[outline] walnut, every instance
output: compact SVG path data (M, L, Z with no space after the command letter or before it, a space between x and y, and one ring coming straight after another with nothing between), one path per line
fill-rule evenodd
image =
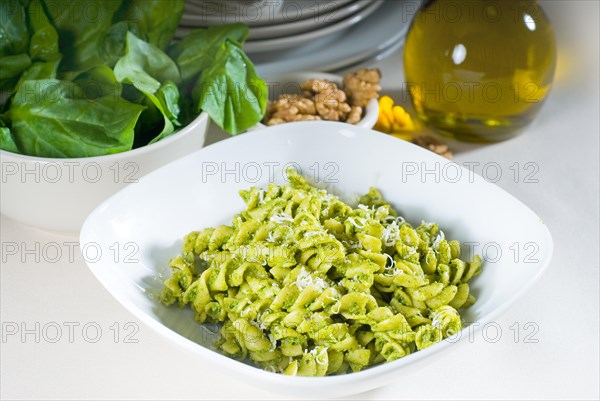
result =
M324 120L341 121L356 125L362 118L364 108L371 99L378 97L380 74L379 70L362 69L354 73L348 73L344 79L344 89L340 89L335 83L324 79L312 79L305 82L301 86L301 94L297 95L288 94L279 96L277 100L268 103L265 117L263 121L268 125L274 125L293 121Z
M321 117L316 115L303 115L301 114L296 116L294 121L316 121L321 120Z
M351 110L350 105L346 102L347 98L346 93L342 90L338 88L336 84L326 80L320 80L316 79L307 81L300 86L304 95L311 94L318 114L323 120L341 121L345 121Z
M444 144L437 139L432 136L428 135L421 135L413 138L412 142L415 144L431 151L448 159L452 159L453 153L446 144Z
M379 83L381 78L381 72L377 69L362 69L355 72L350 72L345 75L343 81L343 86L352 106L357 106L366 107L372 99L378 99L381 88Z
M347 118L346 122L351 124L355 124L359 122L362 118L363 108L359 106L352 106Z
M314 93L310 90L303 90L302 92L302 96L306 98L312 99L312 98L314 95Z
M298 95L281 95L277 101L268 103L266 116L264 120L267 125L274 125L293 121L316 120L321 119L315 114L317 113L315 103L311 100Z
M330 81L322 79L312 79L304 82L301 86L301 88L305 97L311 97L318 93L325 92L329 90L339 90L336 84Z

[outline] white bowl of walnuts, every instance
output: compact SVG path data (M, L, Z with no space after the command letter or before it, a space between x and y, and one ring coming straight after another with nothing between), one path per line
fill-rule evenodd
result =
M354 72L350 72L343 76L320 72L298 72L265 78L269 92L269 101L263 123L268 126L292 122L322 120L344 122L369 129L374 126L378 118L378 105L377 98L379 98L381 73L376 69L362 69Z

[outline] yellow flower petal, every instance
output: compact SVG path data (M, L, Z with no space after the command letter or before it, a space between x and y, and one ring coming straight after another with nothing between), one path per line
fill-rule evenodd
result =
M393 113L391 108L389 109L380 109L379 114L380 112L380 115L385 117L388 122L392 123L395 121L395 117Z
M379 100L379 104L380 108L390 109L393 107L394 103L393 99L391 97L387 96L381 96Z

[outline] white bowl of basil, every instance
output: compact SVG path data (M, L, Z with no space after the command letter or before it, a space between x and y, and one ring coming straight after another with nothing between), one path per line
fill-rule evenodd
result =
M11 0L0 3L0 14L9 16L0 29L0 155L2 180L1 213L27 224L55 231L77 232L86 215L103 200L126 184L135 182L146 173L203 146L209 118L232 135L240 133L259 122L264 114L267 98L266 86L241 48L249 32L245 25L235 24L194 30L176 43L173 38L184 8L183 0L144 2L133 0L87 3L51 0L33 0L29 2Z
M207 113L202 113L191 123L178 133L153 144L129 151L110 155L85 158L44 158L17 154L6 151L0 151L0 160L2 180L1 203L1 212L8 217L29 225L49 230L70 233L77 233L88 214L105 199L126 185L137 183L140 177L203 146L209 119Z

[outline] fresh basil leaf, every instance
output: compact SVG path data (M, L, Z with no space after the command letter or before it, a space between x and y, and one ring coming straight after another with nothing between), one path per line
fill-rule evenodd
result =
M176 85L170 81L166 81L156 93L156 98L159 102L154 104L164 117L164 126L162 131L155 138L150 141L151 144L175 133L175 128L181 126L181 125L178 119L180 111L179 104L179 91Z
M169 45L173 38L183 11L183 0L124 0L119 9L113 17L114 24L107 30L101 42L100 52L107 65L114 66L117 60L125 54L127 32L131 32L139 38L163 50Z
M0 58L11 55L15 55L26 52L29 41L29 34L27 28L25 9L18 0L1 0L0 5Z
M58 67L60 63L60 58L53 61L43 61L33 62L20 76L19 80L15 86L14 91L18 91L23 82L30 80L51 79L56 78L57 74Z
M3 83L14 82L21 74L21 73L31 65L31 60L27 54L23 53L15 55L5 56L0 57L0 80L3 84L3 89L7 87Z
M179 91L176 85L170 81L166 81L155 94L146 93L139 91L133 86L124 90L124 94L128 98L137 99L142 98L142 103L147 107L141 116L136 129L136 136L134 144L134 148L156 142L176 132L176 128L181 126L179 119L180 110L179 103Z
M28 55L24 53L16 55L0 57L0 113L8 107L10 100L9 100L18 85L19 78L23 76L31 65L31 61Z
M180 70L183 82L187 82L196 75L210 66L215 58L215 55L226 39L231 39L243 44L248 35L249 31L246 25L237 23L228 25L214 26L206 28L202 28L192 31L173 46L169 53L171 57L175 60Z
M121 21L114 24L106 31L100 43L100 49L99 51L105 64L113 68L119 58L124 56L126 48L126 40L127 34L130 30L135 33L135 30L126 22Z
M133 148L137 148L148 145L152 140L158 136L173 132L174 130L173 124L168 120L162 112L150 98L140 92L142 99L142 103L145 107L145 109L141 115L135 128L135 135ZM137 91L133 86L132 88Z
M8 107L9 99L14 90L14 86L20 76L31 64L31 60L27 53L27 48L29 41L29 34L27 28L26 14L24 6L18 1L14 0L0 0L0 113Z
M58 67L61 61L62 57L59 51L58 42L58 35L54 27L50 24L42 5L39 0L32 0L28 6L28 23L30 35L29 52L32 62L30 66L21 74L18 82L13 90L17 91L22 83L28 80L51 79L56 78Z
M121 83L117 81L112 69L105 65L99 65L79 74L73 81L75 83L83 90L84 96L88 99L95 99L101 97L107 97L119 98L121 95L122 87Z
M179 90L175 84L171 81L167 81L160 87L156 93L156 97L158 100L165 116L166 116L172 121L175 126L179 126L181 125L178 120L180 110L179 107Z
M118 81L130 83L142 92L154 94L160 87L162 82L169 80L178 84L181 80L177 65L163 52L155 46L148 43L138 38L132 33L127 32L126 51L125 55L119 59L115 65L114 70L115 75Z
M83 90L76 83L51 79L25 81L13 98L7 116L11 122L11 133L24 154L46 157L84 157L104 155L126 151L132 149L134 138L134 128L144 107L136 104L130 103L119 97L107 96L91 99L87 99Z
M28 21L29 29L31 36L29 46L29 56L35 61L52 61L62 58L59 49L59 42L57 30L51 24L39 0L32 0L28 6L28 12L29 16Z
M152 143L172 134L175 132L175 124L178 124L177 120L173 121L169 116L171 112L158 96L161 93L162 87L157 91L157 95L144 92L147 98L147 103L148 108L145 116L148 120L142 136L140 136L140 140L144 141L142 144ZM136 145L140 142L138 141Z
M140 91L132 85L128 84L124 84L123 95L126 98L140 103L146 106L136 126L136 134L134 144L134 149L160 140L176 132L176 128L180 126L179 119L179 94L177 86L170 81L166 81L155 94L145 93Z
M123 21L127 22L129 29L139 37L163 50L169 45L174 36L182 14L184 9L184 0L124 0L121 6L115 15L114 21Z
M196 108L198 112L202 110L206 111L217 125L226 131L234 135L241 133L261 120L265 111L267 100L267 88L265 82L259 78L252 63L244 53L239 43L226 39L217 52L210 66L203 71L193 90L193 96L197 104Z
M114 68L115 77L120 82L133 85L136 89L143 93L151 104L149 108L144 114L142 123L144 127L144 131L136 142L136 146L161 139L175 132L175 127L180 125L177 119L179 113L178 104L179 92L175 82L180 82L180 76L176 64L166 54L156 47L138 38L133 33L128 32L127 37L126 54L118 60ZM128 90L125 96L129 98L136 98L135 91ZM161 130L157 132L150 128L161 126ZM159 123L159 112L162 119L162 124ZM147 121L155 123L150 126Z
M0 149L14 153L21 153L18 148L10 132L10 129L6 127L0 127Z
M180 112L179 101L179 96L180 96L178 88L173 82L167 80L161 87L157 93L156 96L159 100L164 110L165 115L167 115L170 120L174 122L175 125L179 126L180 124L177 120Z
M100 42L106 31L112 24L112 17L121 4L121 0L100 0L85 2L70 0L43 0L45 9L48 13L49 19L59 34L59 48L63 56L63 61L60 66L60 71L83 71L103 62L99 51L100 47Z
M10 132L10 130L5 124L1 115L0 117L0 149L8 151L14 153L20 153L19 149Z

